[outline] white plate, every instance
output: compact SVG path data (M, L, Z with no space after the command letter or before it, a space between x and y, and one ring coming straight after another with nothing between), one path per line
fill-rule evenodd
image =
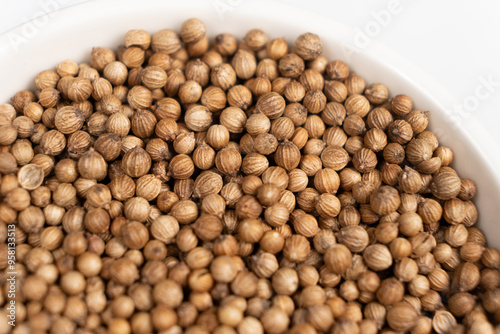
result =
M500 173L497 169L500 165L500 151L477 120L470 116L463 125L454 125L443 106L453 105L454 99L446 90L411 64L373 40L368 52L352 52L348 46L353 44L354 32L351 28L329 19L297 8L270 1L214 0L210 1L194 0L190 2L153 0L108 0L104 1L91 1L65 9L56 14L45 16L37 21L22 25L0 36L0 102L6 102L19 90L33 87L33 78L41 71L53 67L62 60L88 61L91 48L95 46L117 47L126 31L135 28L143 28L152 32L165 28L178 28L187 17L198 17L204 21L211 36L224 32L231 32L241 38L251 28L262 28L272 37L286 37L290 43L302 32L310 31L318 34L324 42L325 56L330 59L342 59L349 63L352 69L370 82L382 82L388 86L391 94L405 93L413 99L417 108L431 111L430 129L437 134L442 144L451 147L455 154L454 166L462 177L472 178L477 184L479 192L475 201L480 213L479 226L485 231L490 245L500 247L500 229L495 226L500 215Z

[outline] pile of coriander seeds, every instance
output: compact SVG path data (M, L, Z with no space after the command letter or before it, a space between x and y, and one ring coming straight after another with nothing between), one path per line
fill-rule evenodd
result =
M261 29L250 30L242 40L227 32L208 40L204 23L190 18L177 30L162 30L151 34L143 30L130 30L119 48L93 47L88 64L66 60L36 76L34 91L20 90L9 104L0 105L0 277L1 333L198 334L431 333L497 333L500 329L500 252L487 246L485 235L475 225L479 215L473 201L476 190L473 180L461 178L451 166L454 153L427 129L429 112L415 109L411 98L402 94L392 96L382 83L368 84L342 61L325 59L319 37L307 32L292 42L270 37ZM7 324L11 299L15 301L16 327ZM8 262L11 236L15 236L15 264ZM9 272L16 272L15 295L9 294Z

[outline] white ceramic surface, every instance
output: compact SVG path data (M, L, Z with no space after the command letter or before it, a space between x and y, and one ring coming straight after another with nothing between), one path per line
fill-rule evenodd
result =
M325 57L346 60L354 71L361 75L369 82L382 82L389 87L391 94L405 93L412 97L417 108L431 111L430 129L437 133L442 144L452 147L455 153L455 167L461 176L474 179L479 187L476 201L480 214L479 226L484 230L491 245L500 247L500 230L496 226L496 218L500 216L500 173L496 169L500 164L500 151L477 120L473 117L468 118L466 124L455 126L449 121L444 106L453 105L454 101L451 95L431 78L420 71L414 66L375 41L368 52L349 54L345 47L353 40L354 32L351 28L329 19L282 3L260 0L252 1L228 0L176 2L156 0L126 1L110 0L98 1L94 0L62 10L57 16L51 17L32 38L24 33L25 25L14 29L0 37L0 103L7 102L18 90L33 87L33 79L38 72L52 67L64 59L71 59L79 62L88 60L91 48L95 46L118 47L125 31L135 28L143 28L152 32L165 28L178 28L185 18L196 17L203 19L211 36L226 31L241 37L251 28L262 28L272 37L285 37L291 42L300 34L306 31L317 33L324 41ZM13 44L12 38L16 36L24 37ZM214 7L218 4L223 4L218 9Z

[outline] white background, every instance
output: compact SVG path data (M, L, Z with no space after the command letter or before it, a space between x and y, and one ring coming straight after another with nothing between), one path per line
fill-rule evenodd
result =
M459 103L449 109L461 108L456 110L465 121L471 116L479 119L493 139L492 145L500 146L500 109L500 21L497 17L500 13L500 2L493 0L472 1L458 0L442 0L438 2L429 0L379 0L375 1L361 0L348 1L306 0L275 0L323 15L352 27L359 32L359 38L353 45L362 48L362 52L369 52L371 39L384 44L413 63L447 89L454 95ZM48 10L53 12L55 3L60 8L88 1L86 0L32 0L14 1L2 1L0 15L0 34L16 26L21 25ZM206 0L213 2L214 6L223 3L235 3L248 0ZM171 3L175 9L175 1Z

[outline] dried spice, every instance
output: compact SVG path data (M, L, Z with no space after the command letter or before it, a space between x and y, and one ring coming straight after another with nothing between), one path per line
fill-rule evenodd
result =
M36 93L23 89L12 98L11 104L0 105L0 207L0 254L9 254L7 225L16 223L17 320L15 332L92 333L392 333L446 333L450 332L493 333L500 314L500 252L487 246L485 234L473 226L479 218L474 202L476 184L452 170L453 151L428 130L429 112L417 109L409 95L391 96L383 83L368 83L343 61L326 59L320 37L312 33L301 34L292 45L259 29L250 30L241 41L226 32L209 41L204 23L193 17L182 24L179 31L164 29L153 34L141 29L130 30L117 50L100 47L92 48L89 65L67 60L35 76ZM0 295L1 314L13 297L5 293ZM4 276L9 272L6 261L0 261Z

